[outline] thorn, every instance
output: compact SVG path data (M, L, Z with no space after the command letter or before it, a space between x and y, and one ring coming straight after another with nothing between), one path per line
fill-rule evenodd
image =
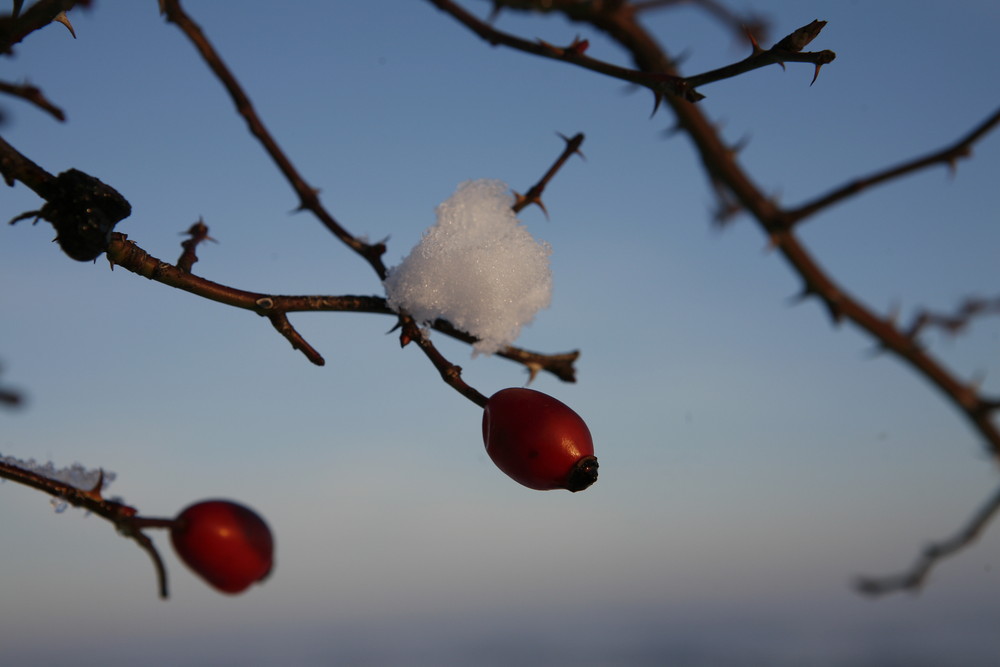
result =
M669 139L678 134L682 131L682 127L679 123L675 122L672 126L666 128L661 131L665 138Z
M659 92L653 90L654 98L654 105L651 115L650 113L650 118L654 117L662 101L663 95Z
M70 21L67 16L64 10L54 17L53 21L61 23L67 27L71 34L74 39L76 39L75 31Z
M749 135L743 135L738 141L728 148L729 152L733 155L737 155L746 148L749 143L750 139Z
M822 64L818 63L815 66L815 68L814 75L810 83L810 87L814 84L818 77Z
M90 489L81 491L82 495L83 495L97 501L103 500L101 493L104 482L104 478L103 467L99 471L98 479L94 486Z
M566 51L574 53L576 55L583 55L589 47L589 40L585 39L581 39L578 34L573 41L566 49Z
M13 6L11 18L16 19L18 16L23 5L23 0L13 0Z
M538 195L526 196L514 191L513 193L515 197L515 208L518 210L522 209L532 204L536 205L542 210L545 215L546 219L549 219L549 215L541 199Z
M583 133L578 133L571 138L566 137L564 134L558 132L556 134L566 142L567 148L571 148L573 153L580 156L582 159L586 160L585 156L579 148L585 138Z
M893 301L890 306L886 315L886 319L894 328L898 328L899 319L901 315L901 307L898 301Z
M743 25L743 30L750 42L752 47L752 55L757 55L763 51L760 46L753 31L749 25Z
M530 362L525 364L527 370L529 375L528 381L524 385L527 386L531 384L536 378L539 372L542 368L540 364Z
M542 211L547 221L551 219L544 204L540 198L536 198L532 203L535 203Z

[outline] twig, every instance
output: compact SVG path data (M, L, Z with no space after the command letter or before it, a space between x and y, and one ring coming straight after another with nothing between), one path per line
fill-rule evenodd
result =
M57 17L76 6L86 7L90 5L90 0L38 0L23 14L0 18L0 53L10 53L13 46L21 41L29 34L55 21Z
M142 527L151 525L155 521L160 527L169 526L170 520L151 520L138 517L136 509L121 502L104 498L101 493L104 477L102 472L98 481L92 489L81 489L65 482L47 477L16 465L6 460L0 459L0 478L12 481L44 492L70 505L82 508L112 523L118 533L134 541L151 556L156 573L160 598L168 598L167 574L161 558L155 546L149 538L140 531Z
M323 358L294 329L285 316L293 312L360 312L399 316L388 305L384 297L351 295L345 296L311 295L285 296L246 291L207 280L152 256L122 233L113 233L106 255L112 264L147 278L210 300L254 312L269 319L273 326L313 363L323 365ZM497 353L501 357L520 363L531 369L544 370L567 382L575 382L574 360L579 356L578 352L547 355L510 346ZM443 320L432 323L431 328L465 343L474 344L478 339Z
M990 314L1000 315L1000 296L991 300L976 298L967 298L953 314L942 314L925 310L918 313L906 331L907 335L914 339L925 329L929 327L937 327L952 335L956 335L965 329L974 318Z
M260 118L245 91L209 41L201 29L181 7L179 0L164 0L161 4L161 9L169 21L177 25L193 44L207 64L229 93L239 115L244 118L252 135L259 141L297 194L300 200L299 209L311 212L341 241L368 261L381 280L385 280L387 271L382 259L385 248L383 244L369 244L349 233L326 209L319 200L318 191L307 183L267 129Z
M923 587L932 569L943 559L953 555L969 546L981 535L1000 509L1000 488L990 498L961 530L952 537L927 546L917 559L911 569L901 574L882 577L859 577L856 581L856 587L858 591L867 595L877 596L900 591L918 591Z
M583 133L578 133L571 138L560 135L566 143L564 150L539 181L535 184L523 195L515 192L515 202L512 208L515 212L519 212L529 205L534 204L538 206L548 218L548 213L542 201L541 197L548 183L571 156L577 154L582 155L580 150L584 137Z
M0 82L0 93L6 93L21 98L45 111L60 121L65 121L65 114L61 109L50 102L44 95L40 89L35 86L27 84L12 84L5 82Z
M588 56L572 46L560 47L538 40L530 41L493 28L451 0L428 0L434 5L454 18L492 45L502 45L541 57L568 62L577 66L614 78L650 88L658 98L664 95L677 95L693 101L701 99L700 95L689 90L682 77L671 74L652 76L648 73L618 66Z
M192 267L198 260L196 249L198 245L206 240L216 242L208 233L208 226L200 219L185 232L190 238L182 242L183 253L178 260L177 268L185 272L190 273Z
M1000 124L1000 109L998 109L966 135L953 144L942 149L852 181L836 188L827 194L785 213L785 224L793 225L838 202L875 186L925 168L940 164L948 165L953 170L958 160L971 156L972 145Z
M824 305L834 324L849 321L870 335L882 349L890 352L919 373L965 416L995 457L1000 456L1000 430L994 418L1000 408L1000 401L983 396L975 384L963 382L939 361L920 348L912 336L898 328L892 318L882 318L836 283L793 232L793 223L812 212L854 193L860 187L848 185L797 211L786 211L769 198L737 161L736 156L701 110L683 95L662 95L675 115L677 130L685 132L696 148L710 181L726 193L725 200L738 205L754 218L773 246L803 281L801 298L815 297ZM669 56L636 20L635 13L627 3L572 3L572 10L564 10L572 20L586 22L610 36L628 51L639 68L650 76L669 80L680 79ZM952 161L967 154L969 146L1000 122L999 111L955 145L930 156L875 175L863 187L894 178L932 163ZM429 0L492 44L500 43L545 57L554 56L526 46L526 41L499 33L486 26L449 0ZM823 25L811 24L780 41L775 47L794 52L809 42ZM578 56L569 55L561 58L573 62Z
M349 233L321 204L316 189L308 185L264 125L242 87L199 27L181 7L179 0L161 0L160 8L170 22L175 23L194 45L208 65L229 93L239 114L245 119L251 132L260 142L300 198L300 209L310 211L338 238L366 260L376 273L380 280L384 281L388 272L382 258L386 249L383 243L369 244ZM395 313L408 336L417 343L438 369L446 382L474 402L480 405L481 394L464 383L459 377L461 368L449 362L434 348L433 344L413 322L409 315L404 313ZM323 363L322 357L297 333L284 315L288 309L264 312L258 304L253 310L269 317L275 328L314 363ZM214 294L221 295L217 289L213 289Z
M821 67L837 58L834 52L827 50L816 52L802 52L801 49L815 38L826 24L826 21L815 21L798 29L781 40L770 49L764 50L760 48L753 33L748 32L752 47L752 54L740 62L697 75L685 77L686 84L692 89L714 82L738 76L753 70L773 64L778 64L784 66L784 62L797 62L810 63L815 66L814 83L818 75Z

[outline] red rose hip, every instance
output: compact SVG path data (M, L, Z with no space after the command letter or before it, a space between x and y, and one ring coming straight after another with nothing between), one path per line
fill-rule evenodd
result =
M266 578L273 566L273 539L269 528L261 517L245 506L225 500L208 500L191 505L179 514L171 531L171 541L176 552L184 563L213 587L225 593L234 594L242 592L252 584Z
M570 408L556 399L541 392L520 388L508 388L498 392L488 399L483 416L483 436L487 453L500 470L522 485L538 490L567 489L574 492L584 490L596 481L598 465L590 432L582 418Z

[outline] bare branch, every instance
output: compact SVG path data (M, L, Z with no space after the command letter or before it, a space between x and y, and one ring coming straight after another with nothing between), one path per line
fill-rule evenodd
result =
M786 224L793 225L841 201L875 186L928 167L942 164L954 169L958 159L970 157L973 144L1000 125L1000 109L998 109L970 132L953 144L942 149L852 181L833 190L829 193L786 213Z
M534 204L538 206L548 218L547 211L542 201L541 197L548 183L571 156L575 154L582 155L579 149L584 139L583 133L579 133L570 139L560 135L566 143L564 150L539 181L534 185L523 195L515 193L516 200L512 208L515 212L519 212L529 205Z
M910 570L901 574L882 577L859 577L856 582L856 587L859 592L872 596L877 596L900 591L918 591L923 587L932 569L942 560L957 553L971 545L985 530L989 523L1000 510L1000 488L990 499L981 507L967 524L956 534L950 538L930 545L924 549Z
M925 310L918 313L906 331L908 336L915 338L925 329L929 327L939 328L952 335L960 333L977 317L993 314L1000 315L1000 296L993 299L969 298L964 301L953 314L937 313Z
M831 62L836 58L836 54L828 50L817 52L801 52L802 48L815 38L826 24L825 20L813 22L795 31L781 40L770 49L762 50L757 43L755 37L750 33L751 42L753 49L751 55L739 62L701 74L684 78L691 91L706 84L737 76L759 68L774 64L782 65L786 62L799 62L810 63L815 66L814 83L822 66Z
M27 84L22 84L18 85L0 81L0 93L4 93L18 97L36 106L45 111L60 121L65 121L65 114L61 109L50 102L44 95L40 89L35 86Z
M433 4L450 15L492 45L502 45L535 55L565 62L618 79L646 87L653 91L657 98L667 95L677 95L697 101L701 96L688 90L683 78L672 74L655 75L622 67L586 56L580 49L574 48L572 44L566 47L559 47L539 40L531 41L497 30L479 19L451 0L428 0Z
M11 16L0 18L0 53L10 53L13 46L21 41L29 34L57 20L61 22L60 14L65 19L65 12L76 6L86 7L90 5L90 0L38 0L23 14L16 12Z
M113 233L106 255L112 264L147 278L219 303L251 311L268 318L278 331L290 341L295 349L302 351L313 364L324 365L323 357L296 332L285 316L292 312L360 312L399 316L397 312L389 308L385 298L378 296L337 296L319 295L285 296L246 291L213 282L153 257L123 234ZM524 350L511 346L497 353L501 357L523 364L530 369L535 368L549 372L565 382L575 382L573 363L578 356L577 352L548 355ZM437 320L430 327L462 342L473 344L479 339L457 329L447 321ZM417 327L416 334L422 336Z
M368 261L382 281L386 276L386 268L381 258L386 248L381 244L369 244L349 233L326 209L319 200L318 191L307 183L263 124L249 98L235 77L199 27L181 7L179 0L164 0L160 5L168 20L178 26L194 45L206 63L222 83L232 99L237 111L245 120L253 136L257 138L297 194L300 200L299 210L309 210L341 241Z
M101 493L104 482L103 470L95 487L88 489L81 489L68 483L48 477L36 472L17 465L8 459L0 458L0 479L6 479L44 492L75 507L79 507L112 523L118 533L134 541L151 556L156 573L160 598L168 598L168 592L166 571L161 558L155 546L149 538L141 532L141 527L153 523L138 516L136 509L121 502L104 498ZM161 528L171 524L171 520L154 520Z
M218 242L208 234L208 228L201 218L195 223L185 232L190 238L182 242L183 253L178 260L177 265L178 269L190 273L192 267L198 260L196 253L196 249L199 244L205 241Z

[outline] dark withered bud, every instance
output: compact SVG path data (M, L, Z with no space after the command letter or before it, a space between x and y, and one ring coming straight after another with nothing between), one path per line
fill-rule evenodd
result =
M40 217L53 225L57 234L57 241L64 252L77 261L90 261L95 259L107 249L113 229L119 221L130 215L131 207L127 200L113 188L98 179L76 169L71 169L60 174L49 184L50 192L46 203L39 212Z

